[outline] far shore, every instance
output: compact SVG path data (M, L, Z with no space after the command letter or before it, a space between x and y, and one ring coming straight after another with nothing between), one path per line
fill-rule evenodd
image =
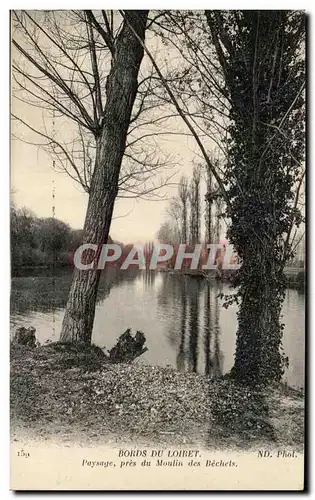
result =
M195 270L188 269L176 270L166 267L160 267L154 272L165 272L171 274L175 274L179 273L182 275L187 276L193 279L202 279L223 281L230 282L237 271L234 269L223 269L221 274L219 277L216 269L204 270L199 269ZM12 278L21 277L34 273L47 271L51 275L57 271L67 270L71 273L74 269L73 265L62 263L57 263L54 265L45 265L41 264L32 266L23 266L12 268L11 273ZM305 291L305 269L301 267L286 267L284 271L286 278L286 286L290 289L295 289L302 293Z

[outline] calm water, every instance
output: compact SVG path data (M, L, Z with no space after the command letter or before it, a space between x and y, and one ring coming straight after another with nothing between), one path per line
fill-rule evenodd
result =
M115 343L118 336L131 326L133 333L140 329L146 334L148 351L137 362L164 366L169 365L182 371L191 371L215 375L223 374L230 370L233 364L236 335L236 305L225 310L217 296L219 292L229 293L231 288L225 283L211 282L158 272L144 272L133 270L121 272L111 270L102 276L101 280L95 319L92 341L102 347L111 348ZM35 275L13 278L11 289L11 333L19 326L33 325L36 329L36 335L42 344L48 339L58 340L71 277L69 271L59 271L55 276L45 276ZM283 321L285 325L283 344L290 363L284 377L288 384L295 387L302 387L304 383L304 295L292 289L287 291L283 309Z

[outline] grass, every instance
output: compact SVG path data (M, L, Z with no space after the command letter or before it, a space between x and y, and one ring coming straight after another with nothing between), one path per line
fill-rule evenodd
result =
M98 346L83 347L58 342L34 349L12 345L11 352L11 422L13 439L22 434L29 436L33 433L40 439L67 440L88 443L128 442L170 444L196 444L223 449L232 448L245 449L269 444L275 446L286 444L301 450L303 446L303 395L282 385L266 388L250 388L237 384L228 378L212 379L192 373L180 373L173 369L149 366L136 362L129 364L111 364Z

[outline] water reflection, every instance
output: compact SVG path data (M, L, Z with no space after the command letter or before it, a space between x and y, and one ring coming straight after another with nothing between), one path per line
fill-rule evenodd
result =
M197 373L198 359L198 352L199 328L199 313L200 315L199 306L199 295L200 291L199 280L195 280L189 297L189 352L188 356L189 360L189 370Z
M210 376L212 369L211 350L210 346L211 340L211 327L210 329L211 322L210 299L210 288L209 285L206 289L205 298L204 297L205 302L204 313L204 340L205 362L205 374Z
M155 271L151 270L146 270L146 272L142 273L143 282L144 284L144 288L147 290L149 288L153 287L155 283L156 273Z
M180 340L178 349L178 353L176 359L176 366L179 371L185 371L185 340L186 330L187 308L187 282L185 279L183 285L181 288L181 311L180 334Z
M204 314L204 339L205 361L205 374L211 376L217 377L223 374L223 361L224 359L223 354L220 348L220 336L221 334L219 322L220 316L220 308L218 296L219 290L214 291L212 290L214 296L211 302L211 288L209 283L206 287L204 301L205 299Z
M220 290L216 285L203 280L163 275L162 283L158 295L158 309L161 317L173 309L168 318L169 327L167 337L171 345L177 349L176 366L179 371L191 371L217 377L223 373L224 356L220 346L221 331L220 326L220 310L221 306L218 294Z
M222 308L221 301L218 297L219 292L229 293L228 284L213 282L167 273L150 271L144 272L132 268L127 271L120 271L113 269L102 274L100 282L92 339L95 344L108 349L114 345L119 335L127 329L141 330L146 334L148 350L137 362L163 366L169 365L181 371L192 371L214 377L228 372L233 367L237 324L237 307L233 306L227 309ZM40 342L44 343L47 339L58 340L71 279L71 272L63 270L54 277L37 275L13 278L11 288L11 332L19 326L34 326ZM285 352L289 357L289 367L286 371L284 379L289 385L301 387L304 383L304 297L295 290L287 290L283 308L283 321L285 325L283 343Z

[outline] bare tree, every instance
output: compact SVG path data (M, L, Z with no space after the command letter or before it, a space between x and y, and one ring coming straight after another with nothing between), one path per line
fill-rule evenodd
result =
M226 220L224 212L224 202L221 193L217 184L212 175L210 170L206 167L206 189L207 189L205 197L205 221L206 237L205 239L207 243L218 243L220 238L222 227L222 220L225 219ZM213 159L213 164L218 165L219 161L218 159Z
M181 218L182 214L181 203L179 197L176 197L172 198L166 210L166 212L170 220L173 222L174 228L176 232L176 238L179 244L180 242L182 229L181 228Z
M190 205L190 230L189 241L192 245L200 242L200 236L201 214L200 187L201 171L200 166L194 166L193 173L190 185L189 193Z
M178 194L181 206L181 242L186 244L188 236L188 212L189 194L188 181L186 176L182 176L179 185L178 190Z
M206 167L206 183L205 206L205 244L214 242L212 241L213 233L212 235L213 229L213 213L212 209L213 203L212 193L213 187L213 177L210 170Z
M13 60L13 136L40 147L52 158L54 169L59 172L65 172L89 194L95 164L97 149L96 141L101 128L106 100L106 83L111 66L116 40L122 27L123 16L116 11L49 11L41 12L13 12L14 29ZM157 139L176 134L166 123L169 113L161 96L161 82L154 77L154 69L147 63L140 72L136 96L129 127L119 179L118 198L161 198L160 189L172 181L174 163L171 156L162 151ZM17 105L21 104L37 110L33 121L24 117ZM42 117L37 117L40 108Z
M84 138L82 130L95 145L94 167L87 151L88 168L79 171L67 151L53 135L42 132L53 150L61 149L76 175L89 193L89 199L83 234L83 242L96 244L99 249L96 255L96 263L103 243L107 240L115 202L119 188L120 171L134 104L138 89L138 74L143 55L143 47L139 41L144 41L148 11L126 11L119 17L105 11L95 14L91 11L57 12L41 19L24 11L14 15L19 30L12 42L21 59L18 63L12 63L18 77L18 85L46 109L51 110L53 122L59 116L70 118ZM60 340L90 343L92 331L100 272L95 265L90 271L82 271L75 269L62 327ZM69 139L75 155L76 144L72 135ZM84 63L88 56L91 61L88 70ZM18 35L22 32L24 37L22 43ZM86 263L92 256L88 253L85 258ZM66 22L62 22L58 16L66 17ZM90 168L90 180L85 175ZM105 75L103 71L105 67L110 71ZM78 154L82 154L82 149L78 148Z
M157 74L164 86L168 101L173 105L178 115L183 121L192 137L193 137L200 152L200 155L212 173L218 184L220 190L228 207L230 203L226 188L222 179L223 174L218 167L213 164L211 157L207 151L208 145L203 136L211 136L203 131L202 125L197 120L201 119L201 123L204 118L196 113L195 104L193 105L193 109L188 108L190 101L184 93L187 82L193 85L196 81L199 86L203 76L203 71L200 72L201 76L195 74L194 69L200 70L198 65L193 66L191 60L187 60L185 50L189 47L194 51L197 44L193 42L190 33L195 33L195 27L200 32L196 19L197 14L199 24L200 19L203 19L202 26L202 32L204 36L205 21L201 12L181 12L167 11L163 13L164 19L163 24L159 23L161 29L156 31L161 36L165 43L166 39L170 41L177 49L180 55L180 66L177 63L177 68L186 64L187 68L183 67L179 77L170 79L164 74L159 63L155 58L153 53L144 43L139 40L143 47ZM222 111L219 106L220 115L230 111L227 103L228 93L221 87L221 95L223 94L226 102L222 102ZM194 87L190 97L194 97L199 89ZM220 85L223 81L221 72L219 77L221 82L216 84L220 91ZM173 39L169 36L167 39L167 34L175 36L177 42L173 43ZM208 64L209 57L206 54L204 65ZM216 110L216 107L210 105L208 109ZM208 39L202 46L209 46ZM216 69L220 74L220 69L217 65ZM208 95L206 91L201 95ZM190 74L192 69L193 74Z

